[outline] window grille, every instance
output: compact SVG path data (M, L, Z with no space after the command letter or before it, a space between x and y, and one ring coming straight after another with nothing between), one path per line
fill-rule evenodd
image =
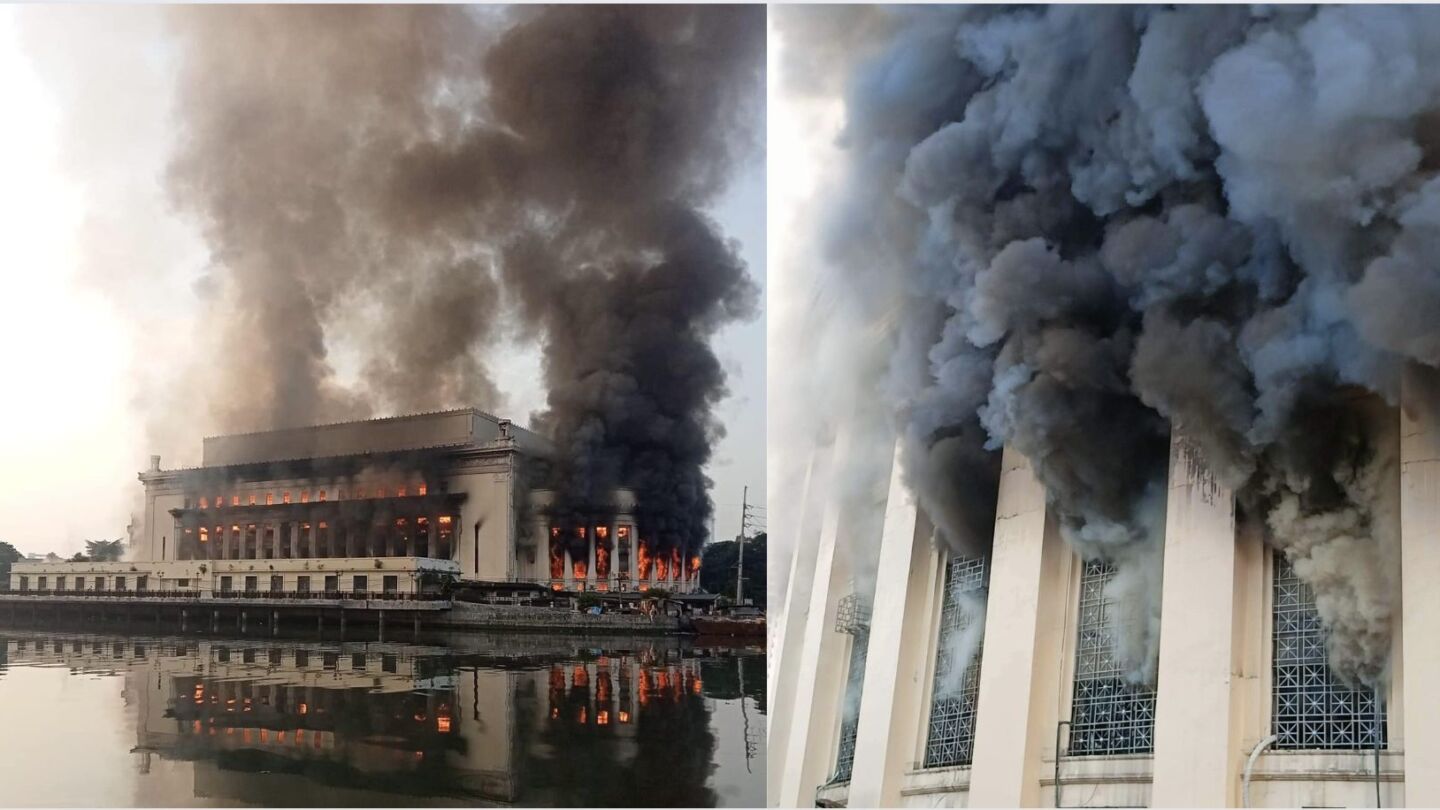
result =
M1272 722L1276 750L1335 749L1366 750L1386 746L1385 708L1373 689L1345 684L1331 672L1325 646L1325 631L1322 627L1311 588L1300 580L1282 553L1273 554L1273 675Z
M1079 623L1068 755L1085 755L1152 753L1156 694L1154 687L1134 684L1125 679L1125 673L1114 657L1114 637L1125 628L1119 627L1111 605L1105 594L1105 587L1116 572L1112 564L1099 560L1085 561L1082 575L1079 606Z
M841 730L835 772L831 783L847 782L851 779L858 729L859 712L868 648L868 630L863 629L852 634L850 658L843 701Z
M836 625L835 630L839 633L857 636L868 632L870 617L870 607L867 600L860 593L852 593L841 598L837 604Z
M938 638L932 702L924 760L925 769L971 764L973 752L978 684L983 649L979 647L967 665L956 691L953 668L962 662L953 661L949 646L952 640L968 629L978 619L973 613L964 609L966 600L985 600L986 568L984 558L956 557L951 558L947 565L945 590ZM941 694L947 686L950 692Z

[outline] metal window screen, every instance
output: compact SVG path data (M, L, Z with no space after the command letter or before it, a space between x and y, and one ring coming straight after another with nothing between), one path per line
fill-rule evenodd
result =
M1144 753L1152 752L1156 693L1153 687L1137 685L1125 680L1125 673L1114 659L1113 640L1120 628L1105 593L1105 587L1114 574L1115 568L1107 562L1095 560L1084 563L1079 604L1079 624L1068 755L1098 755Z
M963 609L962 600L971 593L983 601L985 590L985 562L983 558L952 557L947 564L945 590L938 637L932 702L924 760L925 769L972 764L978 684L983 649L979 646L960 677L958 689L954 685L954 667L961 665L949 648L953 640L968 628L976 618Z
M831 783L849 782L852 773L858 728L859 710L868 649L868 629L853 633L850 659L847 675L840 736L835 772Z
M1387 747L1384 705L1377 705L1377 692L1364 687L1356 688L1339 681L1331 671L1325 647L1325 637L1311 588L1299 579L1289 561L1279 552L1274 554L1273 601L1273 684L1272 723L1276 749L1367 749Z

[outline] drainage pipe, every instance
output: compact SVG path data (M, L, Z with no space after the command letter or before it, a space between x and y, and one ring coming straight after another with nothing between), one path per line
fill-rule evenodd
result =
M1271 734L1258 742L1248 757L1244 771L1242 785L1243 807L1250 808L1250 784L1253 767L1263 750L1278 740L1278 735Z

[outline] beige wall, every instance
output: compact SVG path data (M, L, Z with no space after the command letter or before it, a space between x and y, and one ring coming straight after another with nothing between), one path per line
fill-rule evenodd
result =
M834 631L834 602L845 593L847 576L834 544L844 506L832 497L817 535L796 557L784 607L783 638L776 640L771 662L781 696L771 718L771 736L786 743L771 759L771 806L812 806L816 800L915 807L1055 805L1057 723L1071 715L1080 565L1059 534L1029 462L1007 447L1002 465L981 672L973 766L916 770L924 754L944 554L915 540L923 520L904 488L892 484L875 601L854 771L849 784L823 785L833 771L849 637ZM1173 446L1166 534L1160 667L1154 755L1062 758L1058 794L1062 806L1236 806L1242 802L1242 776L1249 753L1271 730L1271 553L1264 547L1263 526L1237 520L1233 496L1212 479L1200 458L1178 438ZM1440 779L1440 734L1435 719L1440 682L1440 515L1440 419L1410 414L1403 425L1402 487L1403 624L1398 617L1387 706L1390 747L1381 757L1381 802L1387 806L1431 806ZM1370 752L1267 751L1255 763L1250 788L1251 806L1374 806L1376 777ZM1406 694L1405 684L1427 684Z
M187 580L186 590L219 591L222 576L232 576L231 590L243 590L246 576L255 576L258 591L271 591L271 576L282 576L282 590L297 591L299 576L311 575L311 591L322 591L325 576L339 576L339 590L351 590L354 575L367 575L369 592L382 591L384 576L397 576L397 593L411 593L417 589L418 574L426 571L457 576L460 570L454 562L421 558L389 557L384 558L281 559L265 560L229 560L135 563L16 563L12 569L11 590L19 590L19 576L29 577L29 589L39 589L38 578L46 575L49 588L55 589L57 576L66 576L66 590L75 590L76 577L83 577L83 590L95 590L95 577L105 577L105 590L114 589L116 575L126 577L126 589L136 590L138 576L149 576L147 589L153 591L178 590L180 580Z

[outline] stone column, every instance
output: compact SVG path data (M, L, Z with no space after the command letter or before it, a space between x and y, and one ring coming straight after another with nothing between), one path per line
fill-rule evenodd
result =
M222 559L234 559L236 537L235 539L236 532L233 523L227 521L222 526L223 544L222 555Z
M1069 586L1075 558L1061 538L1055 520L1047 514L1044 490L1027 459L1008 445L1003 452L992 553L977 707L976 731L969 802L971 806L1039 806L1042 801L1040 780L1051 768L1058 719L1057 698L1066 686L1060 682L1073 649L1067 642L1066 612L1075 597Z
M797 549L796 554L813 558L807 598L800 600L798 591L792 588L787 601L787 622L797 622L798 645L785 647L780 654L782 666L794 667L795 677L789 712L780 712L791 724L784 749L773 754L766 770L779 776L779 790L770 792L769 805L781 807L806 807L814 805L814 790L828 778L833 766L847 666L848 638L834 630L839 600L847 593L850 573L847 563L837 551L837 535L842 531L845 503L839 493L827 488L819 532L814 545ZM837 469L848 456L848 428L840 434L834 454ZM792 581L803 572L792 571Z
M321 556L317 544L318 532L316 522L310 521L301 529L305 532L306 538L306 556L313 558L317 558Z
M596 568L596 548L597 540L593 527L587 525L586 529L588 556L588 563L586 573L587 590L594 590L598 579Z
M300 525L298 521L293 521L289 524L290 528L290 558L295 559L301 557L300 529Z
M427 518L427 556L431 558L439 558L438 527L438 515L434 514L430 514Z
M1233 705L1236 685L1243 680L1232 637L1235 624L1236 534L1233 492L1218 482L1198 447L1178 432L1172 434L1166 515L1151 807L1227 807L1241 804L1237 764L1244 758ZM1205 621L1196 621L1195 607L1204 604Z
M900 446L897 442L892 466L871 615L871 632L859 712L858 731L848 804L857 807L896 807L901 805L901 782L915 756L915 744L928 724L928 705L923 704L936 634L932 606L943 576L929 526L903 481L900 460Z
M629 536L627 539L629 543L629 573L632 590L639 581L638 564L639 539L637 527L632 524L629 529Z
M617 533L618 525L612 521L607 524L607 542L609 543L607 581L612 592L618 590L620 578L618 568L618 554L619 542Z
M1432 687L1440 681L1440 586L1440 496L1440 382L1433 373L1412 368L1403 374L1400 422L1401 608L1397 634L1403 630L1400 677L1392 679L1419 687L1404 695L1403 707L1397 707L1392 686L1389 727L1394 731L1396 713L1403 719L1403 743L1391 735L1389 748L1405 750L1404 805L1414 807L1440 804L1440 753L1440 693Z
M574 589L574 583L572 559L569 545L564 547L563 572L565 587L567 590Z

